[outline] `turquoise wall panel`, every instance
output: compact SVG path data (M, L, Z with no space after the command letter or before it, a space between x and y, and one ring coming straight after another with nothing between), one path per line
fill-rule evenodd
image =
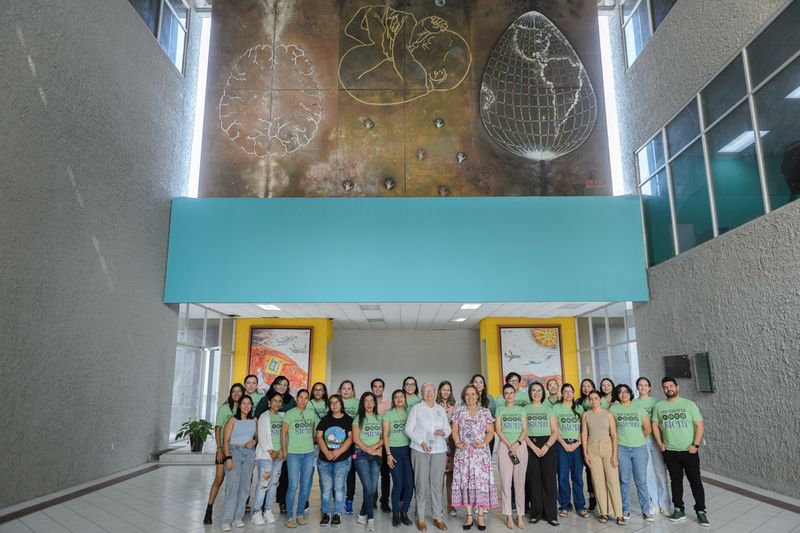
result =
M635 196L618 197L557 197L284 199L177 198L173 200L165 294L165 302L399 302L488 301L640 301L648 299L639 202Z

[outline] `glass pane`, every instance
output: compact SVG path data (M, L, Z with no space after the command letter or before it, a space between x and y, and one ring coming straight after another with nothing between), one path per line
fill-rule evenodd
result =
M609 344L613 344L623 342L627 342L627 337L624 320L625 314L625 306L624 301L610 305L607 309L609 332Z
M179 316L178 329L177 342L186 342L186 338L188 325L188 304L179 304Z
M719 233L724 233L764 214L763 201L755 145L755 138L750 117L750 109L748 103L744 102L709 132L708 139L712 183L717 214Z
M179 70L183 71L184 48L186 39L186 32L182 26L179 18L165 5L163 11L159 38L159 42L161 46Z
M623 20L627 22L632 14L639 3L639 0L626 0L622 6L623 14ZM641 0L645 2L648 0Z
M635 60L644 48L651 37L651 33L646 1L642 1L632 14L630 18L624 27L627 63L629 67Z
M658 169L664 165L664 148L661 133L659 133L644 147L637 153L637 158L640 183L648 180Z
M631 370L631 380L630 385L631 385L635 395L639 395L634 385L640 374L638 359L638 350L636 342L633 342L628 345L629 351L629 358Z
M608 362L608 348L594 349L595 365L595 372L594 381L599 388L600 379L610 376L610 370Z
M674 256L674 250L668 189L668 182L665 168L641 187L648 256L649 266L658 264Z
M628 339L632 340L636 339L635 322L633 311L633 304L630 302L626 302L626 323L628 331Z
M701 143L699 139L671 163L679 248L679 252L683 252L696 246L712 238L713 234L705 169Z
M206 337L204 346L209 347L220 346L221 320L216 314L209 311L209 316L206 325ZM211 317L212 313L215 317Z
M600 309L600 310L590 313L593 345L596 346L608 345L608 340L606 331L605 316L605 309Z
M747 49L749 56L749 61L753 86L757 86L795 53L800 49L800 0L794 0L751 44Z
M766 169L767 183L772 210L800 197L800 57L791 64L755 94L755 106L761 131L770 131L761 139Z
M653 20L654 28L657 29L670 11L677 2L677 0L652 0Z
M176 359L173 386L170 431L170 440L174 440L174 436L181 424L190 418L198 419L201 415L200 406L202 393L201 389L203 358L202 350L178 346L176 352Z
M630 379L631 375L628 352L628 343L610 347L612 363L611 378L615 384L625 383L631 385ZM632 385L631 389L636 389Z
M589 321L588 317L577 317L578 341L578 347L582 349L591 348L589 329Z
M142 19L152 34L155 34L159 10L159 0L129 0L130 3Z
M581 380L586 378L593 379L592 370L592 365L591 360L592 354L591 350L579 352L579 363L580 367L579 372L580 378Z
M740 54L702 91L701 95L703 103L705 123L707 127L720 117L742 98L746 95L746 84L744 76L742 55Z
M204 341L205 308L190 304L188 312L188 329L184 343L196 346L202 346Z
M692 100L666 127L668 151L670 157L677 153L699 135L700 131L699 119L696 101Z

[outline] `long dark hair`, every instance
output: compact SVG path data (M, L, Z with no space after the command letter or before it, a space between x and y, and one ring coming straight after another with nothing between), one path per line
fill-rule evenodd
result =
M314 398L313 391L317 386L317 385L321 385L323 389L323 394L322 399L325 403L327 407L328 397L328 393L327 386L322 382L315 382L311 388L310 401L315 399Z
M251 409L247 414L246 419L252 419L255 408L252 398L248 394L244 394L241 398L234 414L234 418L237 420L241 420L241 403L245 398L249 401L251 405Z
M362 393L359 402L357 414L359 421L359 425L363 426L366 418L365 399L369 397L373 399L374 404L373 411L373 416L378 417L377 408L377 400L375 396L370 390L366 392Z
M241 383L234 383L230 389L229 395L226 402L233 413L235 403L233 399L232 394L235 388L240 388L243 396L247 393L244 387ZM240 400L241 402L241 397Z
M452 384L448 380L444 380L440 382L437 390L436 401L437 404L441 404L442 400L441 393L442 388L446 385L450 387L450 396L446 403L450 407L457 405L454 398L454 392Z
M417 381L413 376L407 376L407 377L403 379L402 385L402 389L405 395L405 385L406 381L410 379L413 380L415 389L414 394L414 395L419 396L419 389Z
M287 388L286 392L282 395L283 397L283 405L288 405L291 401L295 401L293 397L290 393L290 382L287 377L282 375L277 375L273 380L270 386L270 391L274 385L281 380L286 382Z
M542 392L542 398L540 401L542 404L548 397L548 393L546 389L542 383L538 381L532 381L528 387L528 397L531 403L533 403L533 396L532 398L533 387L537 385L541 388Z
M487 385L486 380L482 374L478 373L473 375L469 382L470 384L474 383L475 378L480 377L482 380L484 385L482 389L479 393L479 401L482 407L489 408L489 403L487 389ZM477 386L476 389L477 392Z
M584 378L580 383L580 393L579 397L576 401L579 405L583 406L584 402L588 402L588 393L584 395L583 390L583 384L588 381L592 386L590 390L596 390L595 384L593 380L588 378Z
M563 404L564 400L563 394L565 389L568 388L572 389L573 393L573 397L572 404L571 408L574 414L580 417L580 413L577 412L576 408L578 404L574 397L574 387L569 383L564 383L561 387L561 398L559 401L559 403Z
M600 387L598 390L599 394L600 392L601 399L605 397L605 393L602 389L603 382L608 381L611 385L611 394L613 399L613 394L615 387L613 380L607 377L603 378L600 382Z
M402 395L404 402L403 408L407 411L408 409L407 403L405 401L405 394L403 390L401 389L397 389L392 392L391 397L391 409L397 411L397 408L394 401L395 395L399 394L398 393Z
M276 391L274 390L268 390L265 395L265 396L267 403L267 411L271 410L270 406L272 398L276 396L280 397L283 401L283 396Z
M328 415L332 417L332 411L330 408L330 404L332 400L336 400L339 404L340 408L340 412L344 415L347 416L344 410L344 402L342 397L338 394L334 393L327 399L328 405Z

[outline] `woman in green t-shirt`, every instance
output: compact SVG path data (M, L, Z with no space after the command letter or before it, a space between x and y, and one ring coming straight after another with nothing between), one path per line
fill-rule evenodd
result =
M359 402L355 395L355 388L352 380L343 380L338 389L338 393L343 399L345 413L352 418L356 416ZM347 515L352 515L352 507L355 491L355 485L356 469L352 460L347 479L347 489L345 507L345 511ZM355 452L351 446L351 456Z
M383 442L383 430L381 417L377 412L377 400L373 392L364 392L360 400L357 415L353 422L352 434L356 449L355 467L363 488L363 499L357 522L361 524L366 524L370 532L374 530L373 502L377 493L377 487L381 461Z
M396 527L402 524L408 526L412 525L412 521L408 518L408 514L414 489L414 480L409 448L410 440L405 433L405 427L408 416L405 401L405 393L399 388L392 393L392 408L385 413L382 420L383 430L383 439L388 465L392 479L391 499L392 509L392 525Z
M328 412L328 393L326 385L321 382L317 382L312 386L311 393L311 398L308 405L314 413L317 418L318 423Z
M558 526L556 493L557 487L557 453L553 448L558 436L558 426L544 387L540 382L533 382L528 388L530 403L526 406L527 428L526 443L529 449L526 477L526 495L529 500L530 516L530 523L537 523L542 519L554 526Z
M514 525L512 517L511 492L513 483L515 495L517 515L517 527L524 528L523 514L525 507L525 478L528 456L525 443L527 432L527 419L524 408L515 404L517 390L514 385L507 383L502 389L505 405L496 407L495 430L500 442L498 449L498 463L503 496L502 501L502 506L508 528L513 529Z
M580 437L582 407L575 404L574 389L570 383L564 383L561 388L561 402L552 408L557 420L559 433L557 449L558 457L558 491L559 517L566 517L570 506L570 486L572 494L572 501L575 511L582 517L588 517L589 513L585 508L585 499L583 491L583 478L584 462L582 456Z
M215 459L215 476L210 491L203 523L208 524L212 524L212 508L224 478L223 429L227 421L233 414L238 407L239 401L245 393L245 387L240 383L236 383L231 386L227 400L219 406L214 428L215 441L217 445L217 449Z
M601 408L605 409L609 409L614 401L613 393L615 388L615 385L612 379L606 377L602 379L600 383L601 401ZM589 410L590 407L585 409Z
M633 395L631 388L626 384L619 384L614 391L614 403L609 410L614 417L617 428L619 470L623 517L627 521L630 517L630 486L632 478L635 483L640 505L640 509L645 520L652 522L654 518L650 511L650 499L646 480L647 474L648 453L646 446L646 438L651 432L650 418L642 407L632 403Z
M309 398L309 393L307 389L300 389L296 395L296 407L286 412L283 419L281 433L281 448L286 450L287 456L288 484L286 497L287 519L286 526L292 528L307 523L304 514L305 503L308 499L310 493L314 468L314 439L316 420L315 415L307 409ZM299 496L296 500L296 494L299 485Z
M403 390L405 394L406 405L409 410L411 408L422 400L419 395L417 380L413 376L407 376L403 381Z

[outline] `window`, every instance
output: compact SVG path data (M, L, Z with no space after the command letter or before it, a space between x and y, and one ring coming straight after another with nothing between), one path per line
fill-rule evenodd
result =
M623 383L633 384L639 373L631 302L619 302L602 307L575 319L579 338L578 364L581 379L588 378L593 379L598 386L601 379L609 376L616 384Z
M128 0L140 16L147 27L156 38L162 48L179 71L183 73L188 34L189 9L183 4L183 0Z
M678 0L627 0L621 5L623 26L623 33L625 45L627 66L630 67L649 41L652 35L664 20L671 9L676 4Z
M645 225L648 265L652 266L674 256L674 252L669 188L665 166L663 134L659 133L637 153L637 163L639 179L642 183L640 187L643 215Z
M744 74L742 56L738 53L736 57L701 93L705 125L711 125L727 111L731 109L735 104L746 96L747 90Z
M795 0L747 47L753 86L757 86L784 63L796 54L800 47L800 0Z
M699 116L696 103L693 99L666 127L666 131L668 151L671 156L679 152L700 134Z
M713 238L713 233L709 198L703 153L701 143L699 139L670 163L674 193L675 215L679 252L681 253Z

